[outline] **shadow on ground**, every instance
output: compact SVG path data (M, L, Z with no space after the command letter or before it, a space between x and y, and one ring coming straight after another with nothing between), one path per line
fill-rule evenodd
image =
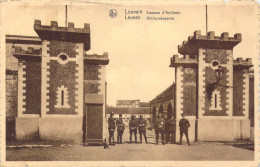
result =
M223 141L224 145L229 145L234 147L237 148L248 149L246 150L254 151L254 141L250 140L236 140L238 141L230 142L224 142Z

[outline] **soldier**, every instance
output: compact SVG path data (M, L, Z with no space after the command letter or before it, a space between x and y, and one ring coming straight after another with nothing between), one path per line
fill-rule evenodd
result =
M155 128L156 140L156 144L158 144L159 134L160 132L161 136L162 144L165 145L164 140L165 123L165 121L163 117L162 118L162 113L160 112L159 111L158 116L155 121Z
M146 121L143 117L143 115L140 115L140 118L138 124L139 124L138 127L140 137L140 141L142 144L142 133L144 135L145 141L147 145L146 129L147 122Z
M122 145L122 138L124 131L125 128L122 117L122 114L119 114L119 118L116 122L117 130L117 143L121 143Z
M171 144L173 144L174 139L175 135L175 131L176 127L175 119L172 113L168 118L167 116L166 123L166 142L167 144L170 140Z
M186 115L182 114L182 118L179 122L180 132L180 144L182 144L182 140L183 134L184 133L186 137L188 145L190 145L189 140L188 133L188 129L190 126L190 124L188 120L184 118L186 117L184 116Z
M135 138L135 143L137 143L137 132L138 122L133 114L132 116L131 114L131 118L129 122L129 126L130 140L130 144L132 141L132 135L134 132Z
M110 117L108 119L108 123L109 137L109 145L115 145L114 137L115 123L115 119L113 118L114 114L112 111L110 114ZM113 144L111 143L111 139L113 139Z

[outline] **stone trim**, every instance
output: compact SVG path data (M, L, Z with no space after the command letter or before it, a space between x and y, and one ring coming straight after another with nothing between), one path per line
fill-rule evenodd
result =
M19 96L18 101L18 117L21 117L24 113L26 110L25 105L26 107L26 81L25 83L26 79L26 66L25 61L19 61L18 70L18 98Z
M47 114L46 113L45 118L49 117L47 118L79 118L84 117L82 115L74 114L73 115L69 114Z
M98 91L99 89L98 94L105 94L105 65L99 65L100 68L98 70L98 77L99 75L98 79L99 77L98 84ZM105 102L105 98L104 96L104 100Z
M248 119L249 113L249 77L248 70L244 70L243 73L243 113L246 119L247 117Z
M176 119L180 118L182 113L183 113L183 67L181 66L175 68L176 72L176 80L175 78L176 84Z
M215 89L212 93L211 100L211 105L209 109L210 110L222 110L221 105L220 106L221 100L220 101L221 97L221 96L219 91ZM214 105L215 107L215 95L217 95L217 106L215 109Z
M205 60L205 49L199 49L199 53L198 60L199 64L198 67L198 100L198 117L204 117L205 111L205 95L206 97L205 88L205 69L206 65ZM211 64L210 65L211 67Z
M57 91L57 95L55 108L70 108L70 105L68 103L68 95L69 97L67 86L66 88L63 84L62 86L58 87ZM64 98L63 101L64 104L62 106L61 102L62 104L62 98L61 100L62 94L62 90L64 94L63 97Z
M61 53L57 56L57 60L60 64L64 65L66 64L70 61L70 57L65 53ZM59 57L62 55L64 55L68 58L65 60L63 60Z
M84 98L83 100L84 92L83 86L84 70L84 65L83 54L84 48L83 44L76 43L76 63L77 63L76 70L76 83L75 88L76 86L75 93L75 112L79 114L81 116L83 116L83 104Z
M20 118L39 118L41 116L38 114L23 114L18 117Z
M41 114L42 116L46 116L46 112L47 114L49 111L49 84L50 78L49 80L50 73L49 68L50 56L49 51L50 41L48 41L44 40L42 43L42 77L42 86L41 93L42 91L41 98Z
M64 63L62 62L61 61L59 57L59 56L63 54L66 55L68 55L64 53L60 53L57 57L49 57L50 60L55 60L59 62L60 64L64 65L71 61L74 61L72 62L79 60L76 58L70 57L68 56L66 61Z
M226 73L227 77L227 83L226 81L227 86L231 86L232 87L227 87L226 90L227 90L226 95L226 110L227 110L226 112L230 118L231 117L233 116L233 52L232 50L228 50L227 52L228 56L227 69L227 75Z

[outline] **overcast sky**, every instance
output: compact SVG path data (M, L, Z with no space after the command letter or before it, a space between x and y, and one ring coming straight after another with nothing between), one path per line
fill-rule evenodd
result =
M145 6L102 5L82 6L74 6L68 5L68 22L74 22L76 28L83 28L84 23L90 23L91 35L91 49L88 53L94 53L103 54L103 52L108 52L110 61L106 71L106 79L108 83L108 105L115 105L117 99L139 99L142 101L147 102L151 100L162 91L172 84L174 80L174 69L169 67L171 56L177 53L177 46L181 44L183 40L187 40L188 36L192 36L195 30L201 30L202 34L205 35L205 26L206 22L204 5L196 6ZM235 47L234 52L234 57L252 57L256 63L257 48L256 19L253 6L232 6L228 5L224 6L214 6L208 5L208 31L215 31L215 35L219 37L222 32L229 32L229 36L233 36L236 33L242 33L242 42ZM50 21L58 21L60 27L65 25L65 6L49 6L13 5L5 7L5 22L6 34L37 36L33 29L34 19L38 19L42 21L42 25L50 25ZM146 11L179 11L180 15L167 15L174 16L175 20L171 21L150 21L146 20ZM142 20L137 21L131 20L125 20L124 14L125 10L143 10ZM119 15L115 18L110 18L108 13L110 9L116 9Z

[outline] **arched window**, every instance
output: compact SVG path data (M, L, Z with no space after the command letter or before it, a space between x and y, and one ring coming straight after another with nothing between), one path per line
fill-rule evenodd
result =
M172 108L172 104L170 103L168 104L167 113L167 117L171 117L173 113Z
M63 107L64 103L64 90L62 90L61 93L61 104Z
M156 116L156 109L157 108L153 107L153 124L155 122Z
M161 104L159 109L159 113L161 113L164 118L166 117L166 113L162 112L164 111L163 105Z
M160 113L163 113L163 107L161 103L159 110Z
M69 104L68 103L68 92L67 88L63 85L59 87L58 87L57 91L57 95L55 108L70 108Z
M211 103L210 110L222 110L220 102L221 102L221 98L220 93L219 91L215 89L212 93L211 99Z

